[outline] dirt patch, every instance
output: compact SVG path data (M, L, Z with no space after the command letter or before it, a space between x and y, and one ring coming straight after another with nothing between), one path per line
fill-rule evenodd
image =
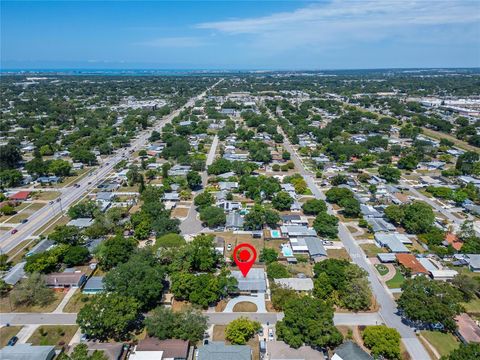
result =
M172 305L172 311L180 311L186 308L191 306L190 302L184 301L173 300Z
M182 208L175 208L172 212L172 217L180 218L184 218L188 215L189 209L190 208L186 208L180 207Z
M223 299L224 300L221 300L216 304L215 309L216 312L223 312L227 305L228 301Z
M327 254L329 258L340 259L346 260L350 261L351 259L348 253L345 249L341 248L343 249L327 249Z
M235 304L233 308L233 312L255 312L259 309L257 307L254 303L248 302L240 302L236 304Z

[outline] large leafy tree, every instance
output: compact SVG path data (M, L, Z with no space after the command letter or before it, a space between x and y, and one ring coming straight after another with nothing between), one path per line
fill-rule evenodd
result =
M224 210L218 207L212 206L207 206L209 207L202 208L200 211L200 220L209 227L211 228L220 226L225 225L226 221L226 216Z
M15 305L25 305L30 306L41 305L45 305L49 304L53 302L55 298L53 290L47 288L44 276L43 276L38 273L32 273L28 278L21 281L11 292L11 296L12 300Z
M208 327L207 322L207 318L200 311L187 308L177 312L173 312L171 309L162 307L157 307L145 321L147 332L150 336L153 336L159 339L177 339L188 340L194 344L203 338L204 334Z
M118 341L128 339L131 332L139 326L139 315L140 305L134 298L113 293L97 295L80 310L77 317L77 323L84 334L91 338L101 340L106 340L112 338Z
M246 344L248 340L254 336L255 334L261 327L260 323L256 321L252 321L244 317L240 317L230 322L227 326L225 332L225 336L227 340L236 345L242 345Z
M378 172L380 177L388 182L393 183L398 183L399 180L401 176L401 172L399 169L389 166L381 166L378 168Z
M480 358L480 344L476 343L470 343L468 344L461 344L460 347L454 350L448 355L441 358L441 360L476 360Z
M367 346L375 357L381 357L392 360L396 360L401 358L400 345L400 341L401 337L397 330L383 325L378 325L374 326L367 326L362 334L365 346Z
M255 205L249 212L245 217L244 228L251 230L258 230L262 229L265 224L271 227L275 227L278 223L280 221L280 217L276 211L271 209L266 208L260 205Z
M273 207L277 210L282 211L289 210L294 200L293 199L288 193L284 191L280 191L273 197L272 202Z
M141 250L134 254L126 263L120 264L115 268L108 272L104 278L105 288L108 291L114 292L134 298L139 304L142 310L148 310L152 308L160 302L162 296L164 276L164 272L157 259L149 249Z
M305 202L302 206L302 208L305 214L310 215L316 215L320 213L321 212L325 212L327 211L327 207L324 201L319 199L310 199Z
M133 238L126 238L120 235L116 236L108 239L99 245L99 246L96 250L96 255L99 260L99 264L102 269L107 270L111 269L119 264L127 262L130 257L135 249L137 244Z
M460 313L463 309L460 303L462 300L462 293L450 284L445 282L434 281L424 277L415 277L417 278L407 280L402 286L402 294L398 301L398 305L406 317L414 321L419 321L429 324L435 324L440 323L449 331L454 331L456 328L454 317Z
M316 217L314 221L313 226L319 236L331 238L335 238L338 233L338 219L333 215L331 215L325 212L320 212Z
M284 306L284 318L276 324L277 335L278 339L282 340L292 347L297 348L305 344L314 347L334 347L338 345L342 342L343 338L341 334L333 324L333 307L324 301L307 296L295 298L288 301Z

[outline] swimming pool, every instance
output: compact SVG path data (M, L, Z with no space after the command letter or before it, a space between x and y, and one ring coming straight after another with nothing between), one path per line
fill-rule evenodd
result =
M272 238L280 238L281 236L281 234L279 230L271 230L270 233Z
M290 246L286 245L282 245L282 252L285 257L292 257L293 255L293 251Z

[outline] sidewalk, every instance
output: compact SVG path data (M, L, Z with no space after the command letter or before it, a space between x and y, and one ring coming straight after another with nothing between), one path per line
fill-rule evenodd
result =
M66 305L74 294L78 289L73 287L69 289L67 293L57 307L52 313L63 313L63 310Z

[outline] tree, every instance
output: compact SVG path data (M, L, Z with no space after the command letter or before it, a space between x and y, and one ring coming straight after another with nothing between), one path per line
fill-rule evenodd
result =
M336 328L333 323L333 307L325 302L308 296L305 296L287 301L284 307L284 319L276 323L277 336L279 340L282 340L292 347L297 348L304 345L315 347L328 347L332 348L340 344L343 339L342 335ZM317 325L322 323L322 327Z
M14 187L20 185L23 178L23 177L22 173L18 170L14 169L7 169L3 170L0 170L0 186L1 188L10 187Z
M215 199L213 195L209 192L205 191L197 195L194 200L194 205L198 207L199 208L201 208L213 205L215 203Z
M288 193L284 191L280 191L273 197L272 202L273 207L277 210L282 211L289 210L294 200Z
M476 343L470 343L468 344L461 344L460 347L454 350L448 355L441 358L441 360L477 360L480 356L480 344Z
M345 291L342 291L342 303L350 310L357 311L364 310L368 310L371 304L371 298L372 294L369 285L368 279L365 277L351 279L345 288Z
M130 257L135 249L137 244L135 240L131 238L125 238L120 235L116 236L108 239L99 245L97 249L97 257L99 260L99 264L102 269L107 270L111 269L119 264L127 262Z
M202 180L201 176L198 172L194 171L189 171L186 176L188 185L190 189L194 190L200 186L201 186L202 182Z
M313 226L319 236L331 238L336 238L338 233L338 219L334 215L330 215L325 212L320 212L316 217L314 221Z
M132 298L114 293L109 294L100 294L96 296L83 307L79 312L77 318L77 323L84 334L91 338L105 341L111 338L120 341L128 339L131 332L137 328L139 324L139 311L140 307L136 300Z
M348 198L353 198L353 194L352 191L346 188L334 187L330 188L325 194L326 196L326 200L331 203L335 203L337 204L342 200Z
M28 278L21 281L11 292L11 296L12 300L15 305L40 306L48 305L54 301L55 297L53 290L47 288L44 276L38 273L32 273Z
M95 215L99 210L99 209L97 205L94 201L85 201L77 204L69 208L68 212L68 216L72 218L72 219L83 218L91 218L95 217Z
M60 159L56 159L58 160L53 160L49 162L48 169L49 173L51 173L57 176L65 177L70 175L72 169L72 165L67 161Z
M346 184L347 182L347 178L346 176L342 174L338 174L330 179L330 183L334 186L337 186L342 184Z
M457 158L457 160L455 168L463 174L468 175L473 173L474 164L479 161L480 157L480 156L477 152L473 152L469 151L462 154Z
M54 231L48 235L48 238L58 244L65 244L74 246L82 243L81 230L75 226L61 225L55 227Z
M16 168L22 159L21 153L16 145L10 143L0 147L0 170Z
M224 210L218 207L212 206L207 206L209 207L205 207L200 210L200 220L204 223L209 227L211 228L218 227L226 224L226 216Z
M472 277L465 274L459 274L452 280L452 284L458 288L462 292L464 301L468 302L476 297L476 293L480 290L480 282L477 277Z
M95 165L97 162L95 154L86 148L76 147L71 151L70 155L75 162L80 162L84 164Z
M386 166L381 166L378 168L378 172L380 177L388 182L393 183L398 183L399 180L401 176L401 171L396 168L388 166L384 165Z
M104 353L104 352L99 350L95 350L90 356L88 353L88 348L86 344L79 344L74 347L74 349L70 356L65 353L61 353L58 358L58 360L108 360L108 357Z
M274 282L271 286L271 296L272 304L277 311L283 311L286 304L290 300L299 298L300 296L295 290L277 285Z
M228 324L225 333L225 338L233 344L236 345L243 345L259 331L261 327L260 323L256 321L252 321L247 318L243 317L239 317Z
M418 160L415 154L410 154L401 158L400 159L397 164L399 169L404 169L410 171L416 169L418 164Z
M131 297L135 299L143 311L147 311L153 308L161 301L163 288L164 272L156 258L150 250L141 250L136 253L125 263L119 265L107 273L104 278L105 290L113 292Z
M371 350L372 354L376 357L383 357L387 359L395 360L401 358L400 343L401 336L396 329L381 325L376 325L374 326L367 326L362 335L365 346Z
M185 308L179 311L175 312L168 308L161 307L157 307L145 321L146 328L148 334L162 340L165 339L178 339L187 340L193 343L195 343L203 339L204 334L208 327L207 318L200 311L189 308Z
M307 201L302 205L302 209L305 214L310 215L316 215L320 213L321 212L325 212L327 211L327 207L324 201L319 199L311 199Z
M286 267L281 264L277 262L272 262L267 265L267 275L269 279L287 278L290 277L290 274Z
M354 198L343 198L339 203L339 205L343 208L342 213L347 217L357 217L361 214L360 204L358 200Z
M441 324L447 331L454 331L457 327L454 319L463 309L460 303L463 299L462 294L459 290L448 283L435 281L422 276L409 279L401 286L403 291L397 303L399 307L407 318L414 321L420 321L427 324Z
M276 250L269 248L263 248L260 253L259 260L260 261L269 264L278 260L278 254Z
M26 272L31 273L49 273L57 270L60 266L64 256L69 247L68 245L60 245L49 250L36 254L27 257L25 266L24 268Z
M400 206L396 205L390 205L385 208L384 212L387 218L391 221L400 226L403 222L405 217L404 209Z
M271 227L275 227L280 220L280 217L276 211L270 209L266 209L266 208L260 205L256 205L245 215L244 222L244 228L251 230L260 230L265 224Z
M89 251L86 247L77 245L78 246L72 246L67 249L63 257L63 262L66 266L71 267L83 264L90 259L90 255Z
M413 233L415 234L428 232L432 226L435 220L435 215L430 205L423 202L415 201L405 207L404 212L404 218L402 224L409 233Z

